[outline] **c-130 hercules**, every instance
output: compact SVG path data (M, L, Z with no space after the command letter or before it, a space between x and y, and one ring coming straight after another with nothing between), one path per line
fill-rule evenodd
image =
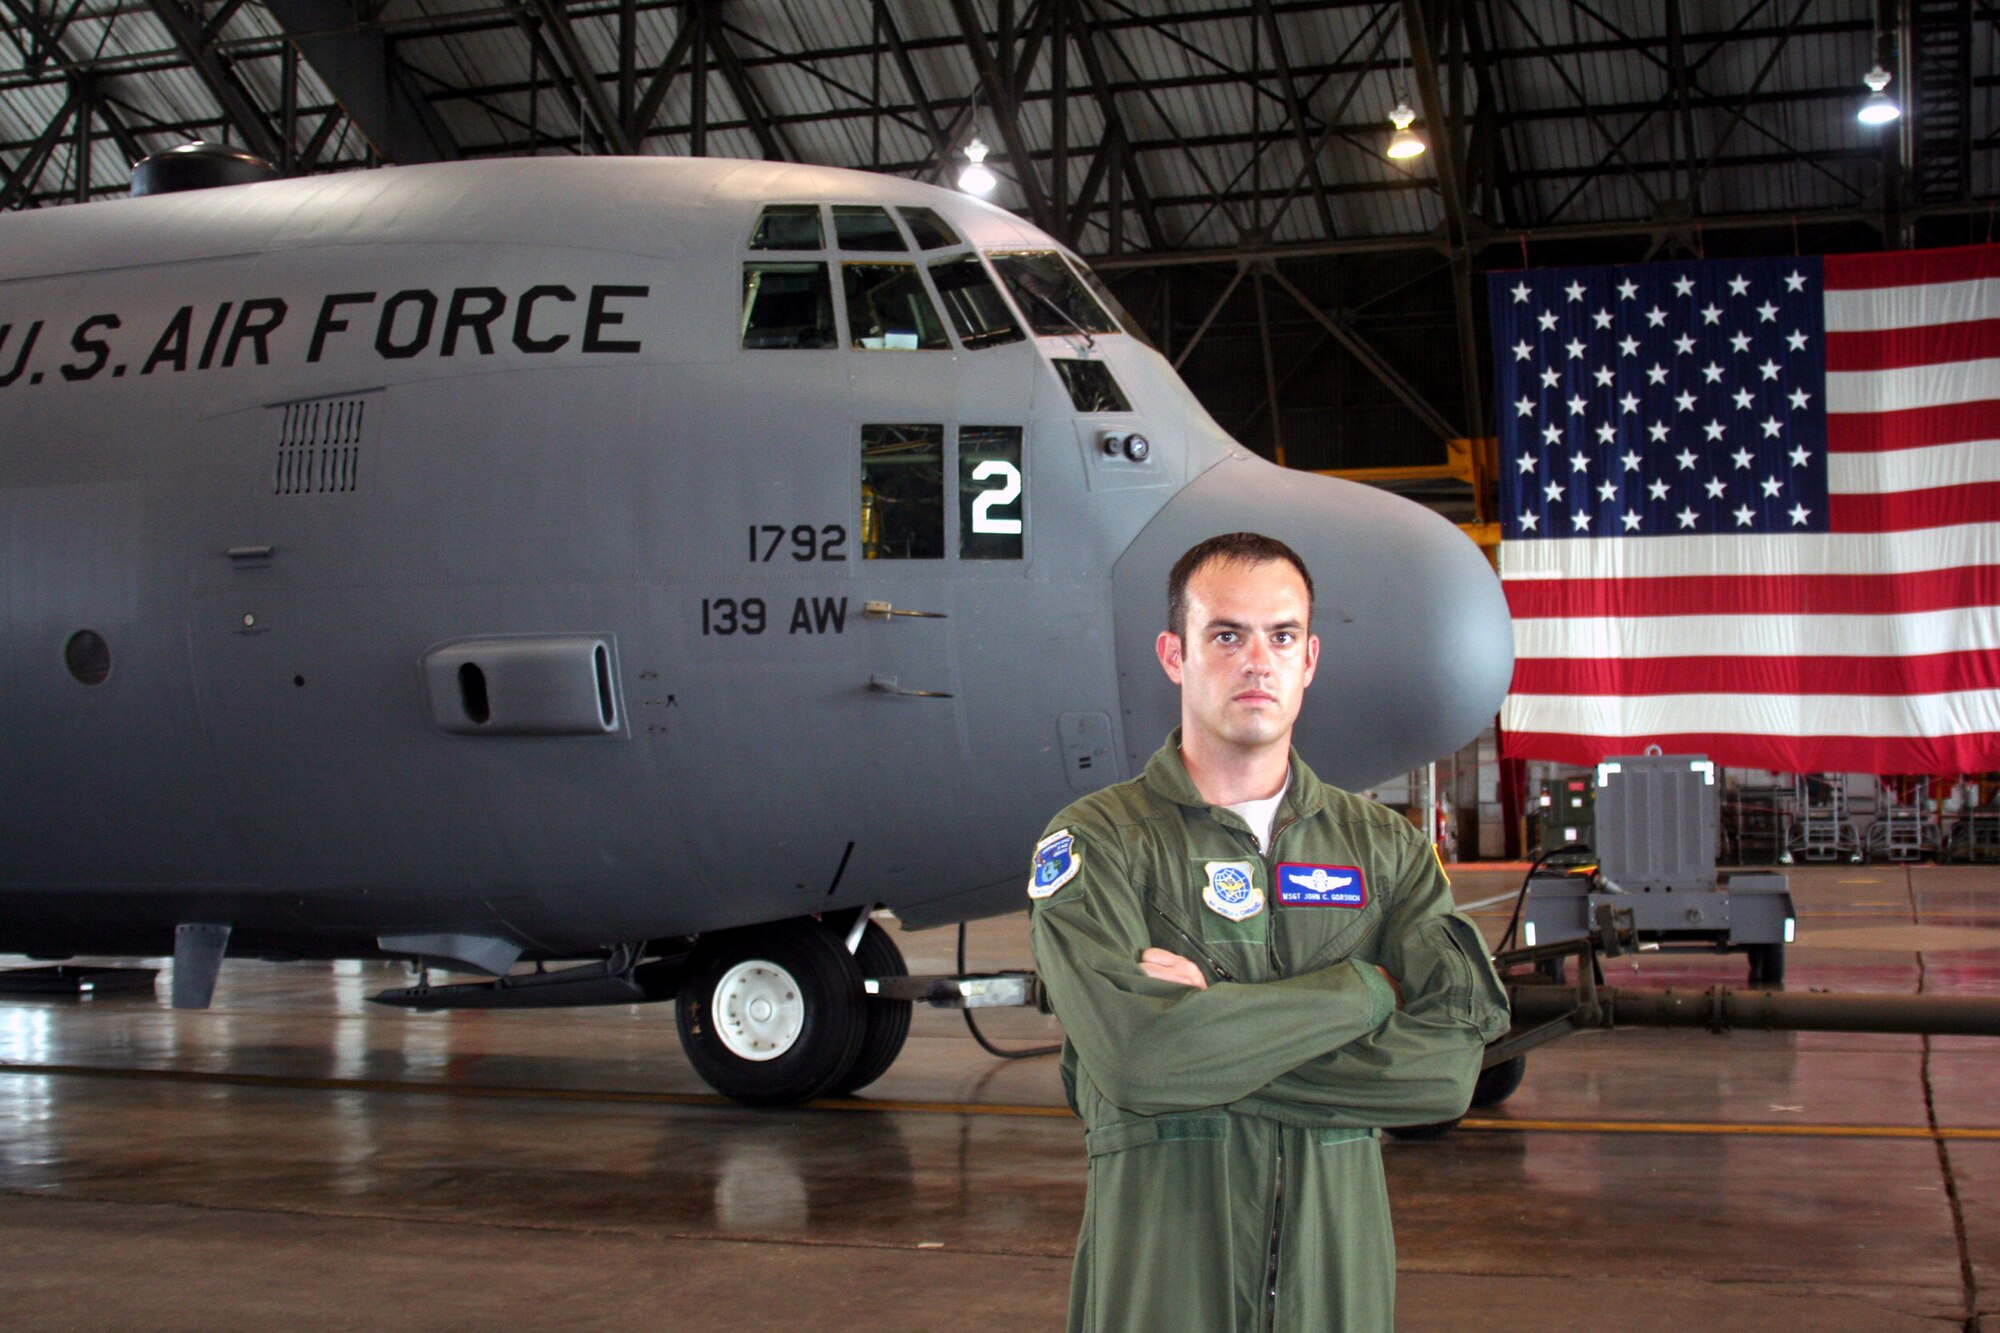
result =
M1255 528L1293 544L1318 575L1322 667L1297 731L1302 751L1327 779L1354 787L1421 764L1472 737L1495 712L1512 670L1509 622L1498 584L1476 547L1435 514L1378 490L1273 467L1229 439L1073 253L1009 213L946 189L854 171L787 164L653 159L497 160L195 189L10 216L0 223L0 950L46 956L175 953L175 1003L206 1006L222 957L404 957L503 977L522 961L578 964L499 983L397 993L406 1003L571 1004L678 998L682 1042L704 1078L742 1101L789 1102L866 1085L890 1066L908 1028L909 1004L867 996L862 980L905 970L872 908L925 928L1017 909L1041 823L1076 794L1134 774L1178 716L1152 650L1172 558L1215 532Z

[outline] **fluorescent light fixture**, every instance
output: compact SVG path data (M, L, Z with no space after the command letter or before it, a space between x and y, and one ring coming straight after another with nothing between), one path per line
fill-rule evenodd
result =
M976 136L963 149L968 162L958 176L958 185L961 190L978 195L989 195L997 186L997 177L983 163L990 149Z
M1393 160L1403 160L1422 155L1426 150L1426 145L1422 138L1411 131L1410 126L1415 118L1415 113L1408 105L1406 100L1400 99L1390 116L1395 131L1385 151L1387 157Z
M1532 948L1536 946L1537 936L1536 926L1533 921L1524 922L1523 936L1526 946Z
M1901 110L1898 104L1886 94L1885 90L1893 77L1878 63L1864 77L1864 84L1871 90L1857 114L1857 118L1863 125L1878 126L1893 122L1901 116Z
M1795 939L1795 918L1787 917L1784 922L1783 934L1784 942L1788 944L1793 943Z

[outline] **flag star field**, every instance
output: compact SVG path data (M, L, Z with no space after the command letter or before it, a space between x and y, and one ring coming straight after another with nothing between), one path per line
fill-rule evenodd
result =
M1816 258L1538 270L1493 276L1491 284L1506 539L1826 530L1827 468L1820 262Z

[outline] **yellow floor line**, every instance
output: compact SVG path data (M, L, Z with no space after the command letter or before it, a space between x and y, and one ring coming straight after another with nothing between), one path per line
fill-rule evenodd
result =
M1510 1119L1469 1117L1460 1122L1459 1129L1486 1131L1675 1135L1906 1139L1929 1140L1934 1132L1921 1126L1847 1125L1798 1123L1764 1123ZM1940 1127L1934 1137L1950 1140L2000 1141L2000 1128Z
M270 1075L193 1070L10 1062L0 1062L0 1074L31 1076L76 1076L135 1081L168 1082L289 1090L391 1093L505 1100L545 1100L613 1104L732 1107L737 1104L717 1094L605 1089L525 1087L368 1079ZM1458 1128L1484 1132L1915 1139L1931 1139L1931 1130L1916 1126L1506 1118L1468 1116ZM1071 1118L1071 1111L1062 1106L857 1098L812 1101L805 1109L1023 1118ZM2000 1141L2000 1128L1942 1127L1935 1136L1947 1140Z

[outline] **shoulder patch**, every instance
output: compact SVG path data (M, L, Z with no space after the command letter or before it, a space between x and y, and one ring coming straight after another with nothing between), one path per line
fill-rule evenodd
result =
M1050 897L1079 873L1083 852L1068 829L1062 829L1048 835L1036 846L1027 893L1031 899L1039 900Z

